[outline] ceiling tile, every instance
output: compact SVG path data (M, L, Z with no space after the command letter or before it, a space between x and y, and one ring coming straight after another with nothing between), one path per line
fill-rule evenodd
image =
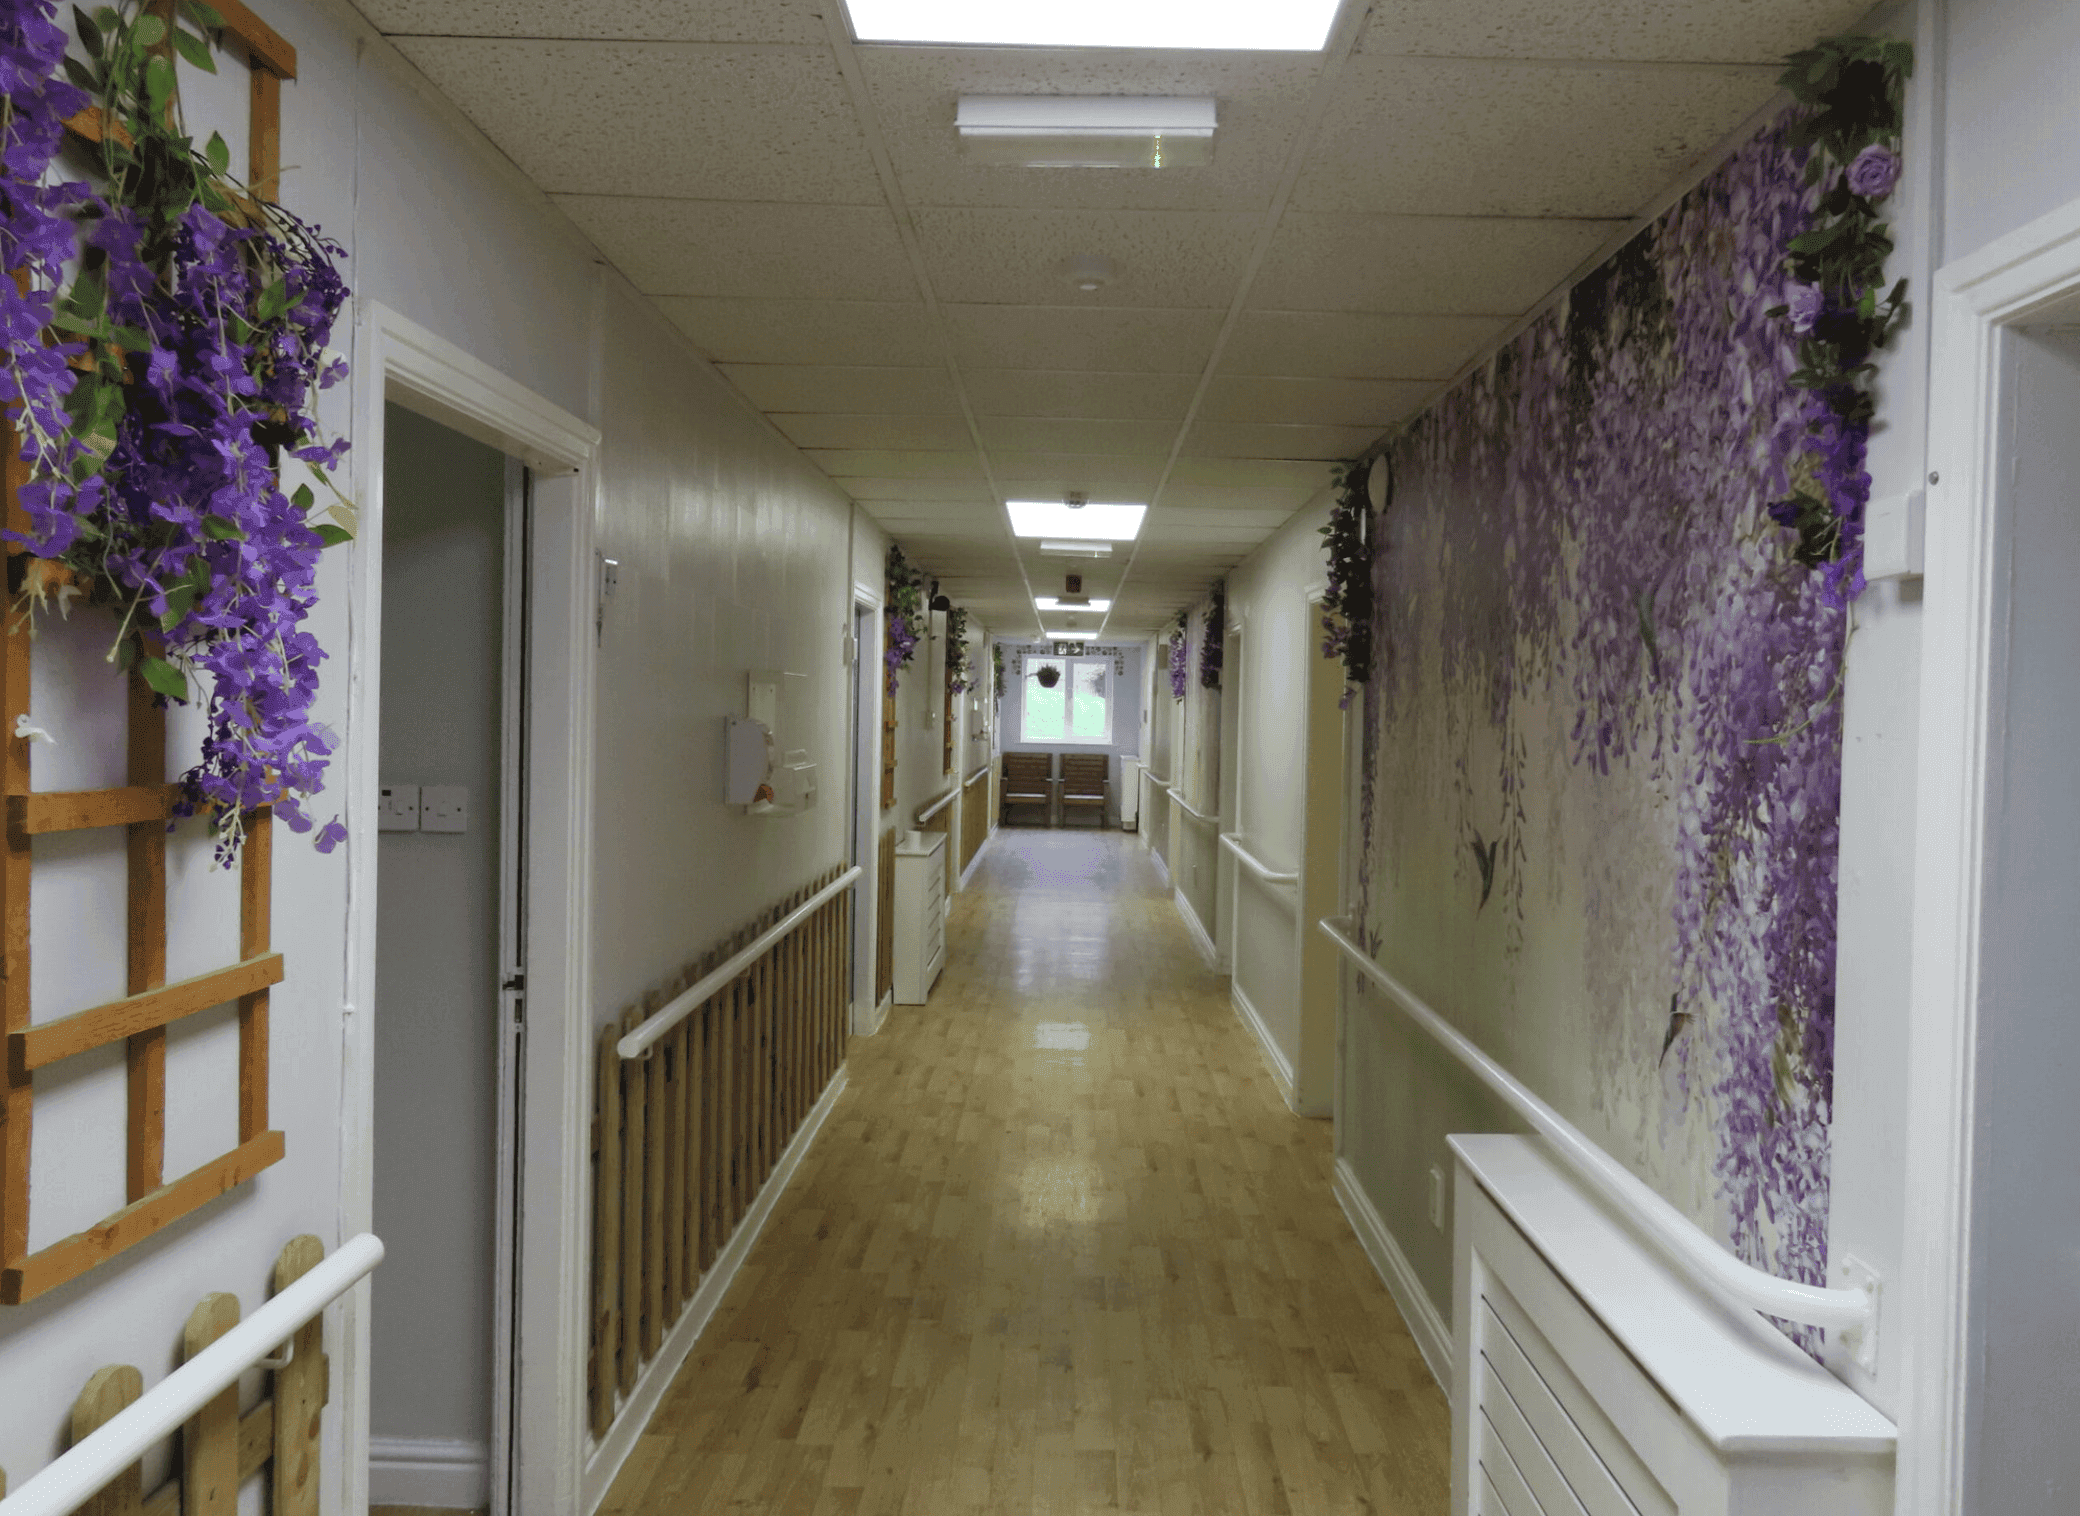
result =
M646 294L868 301L899 301L916 295L915 281L889 211L884 206L830 206L709 202L564 194L555 200L613 263Z
M1736 4L1697 3L1693 0L1599 0L1595 5L1556 5L1547 0L1396 0L1395 5L1375 7L1358 42L1360 55L1405 53L1465 57L1510 57L1773 62L1823 36L1850 29L1870 8L1861 0L1742 0Z
M972 481L920 479L886 475L857 475L837 471L832 474L834 484L871 512L883 508L883 502L979 502L994 507L979 476Z
M1186 308L1196 306L1225 308L1231 302L1261 216L1242 212L923 208L912 212L927 269L938 297L948 302L1010 305L1069 304ZM1102 290L1082 296L1056 267L1066 258L1082 253L1100 254L1114 263L1115 275Z
M1436 381L1448 378L1509 327L1510 318L1495 316L1422 316L1263 310L1243 313L1222 353L1222 374L1340 377Z
M1376 57L1353 60L1344 72L1291 202L1295 211L1497 216L1628 217L1771 97L1779 66L1586 65Z
M1272 511L1286 515L1306 504L1328 481L1325 470L1319 480L1303 483L1228 486L1199 483L1179 483L1176 473L1165 486L1161 498L1161 509Z
M964 419L957 416L852 415L810 412L772 412L769 417L798 447L820 449L879 449L930 450L972 453L973 441Z
M787 43L828 46L828 37L817 0L355 0L356 8L383 33L406 34L711 42Z
M959 480L977 487L985 483L979 463L973 451L830 449L805 449L806 456L830 476L869 476L887 479Z
M766 411L828 411L860 415L889 414L958 416L961 409L945 367L868 367L722 364L722 372L755 405Z
M872 302L809 299L787 300L658 296L654 302L700 350L719 363L810 365L942 365L942 355L922 301Z
M1001 453L1026 452L1167 457L1176 438L1178 426L1172 422L1043 418L983 417L978 421L985 444L996 459Z
M1181 422L1197 383L1191 374L1102 373L974 369L963 371L963 384L979 416L1093 417Z
M1268 206L1304 113L1320 55L1153 50L1086 50L869 46L857 50L904 194L916 206L1015 206L1060 209L1237 209L1259 212ZM1218 117L1213 163L1204 167L1125 170L1025 169L975 163L961 154L953 119L961 94L1216 97Z
M1086 490L1096 499L1107 499L1120 490L1141 491L1130 498L1144 500L1162 471L1163 459L1158 456L1122 456L999 451L992 450L989 461L1007 498L1057 499L1070 490Z
M1145 534L1146 548L1175 544L1200 549L1210 555L1239 546L1246 549L1264 540L1274 528L1246 526L1210 526L1167 520L1152 520Z
M1195 375L1203 370L1221 328L1223 312L1211 309L1139 309L951 304L942 307L957 361L965 368L1148 372Z
M666 43L550 42L442 37L399 38L399 49L541 187L552 192L621 194L694 199L880 204L881 191L848 93L826 45L814 48Z
M1259 422L1369 427L1378 430L1406 417L1438 387L1431 381L1399 381L1222 376L1214 378L1198 415L1210 422Z
M1310 495L1331 483L1329 469L1320 461L1257 458L1184 456L1176 460L1165 498L1178 486L1289 487L1306 489Z
M1181 508L1170 505L1166 491L1165 503L1151 514L1150 522L1159 521L1167 526L1180 524L1213 527L1251 529L1264 533L1275 530L1291 517L1292 511L1282 509L1214 508Z
M1252 292L1250 306L1259 310L1367 311L1414 314L1519 315L1547 294L1626 222L1598 221L1292 214L1283 219Z

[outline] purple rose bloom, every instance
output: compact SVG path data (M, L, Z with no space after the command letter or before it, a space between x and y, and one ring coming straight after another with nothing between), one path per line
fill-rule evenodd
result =
M1899 179L1901 165L1898 156L1884 145L1872 144L1862 149L1847 170L1847 183L1852 192L1868 199L1880 199L1890 194Z
M1816 286L1794 283L1787 286L1786 299L1790 323L1793 331L1802 334L1811 332L1825 311L1825 298L1822 290Z

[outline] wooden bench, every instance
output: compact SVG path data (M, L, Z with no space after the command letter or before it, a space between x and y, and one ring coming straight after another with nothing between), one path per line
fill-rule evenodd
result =
M1053 755L1048 753L1006 753L1003 762L1003 787L1000 800L1000 817L1008 825L1013 806L1040 806L1045 818L1042 824L1052 826L1054 783L1051 771Z
M1109 785L1109 757L1102 754L1064 754L1061 759L1060 802L1065 823L1072 806L1091 810L1099 827L1104 827Z

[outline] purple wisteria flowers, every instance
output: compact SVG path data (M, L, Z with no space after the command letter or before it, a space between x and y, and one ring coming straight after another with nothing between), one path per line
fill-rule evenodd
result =
M1884 144L1874 143L1863 147L1846 171L1846 183L1853 194L1872 200L1887 197L1897 184L1901 170L1901 162L1897 154Z
M1824 1279L1828 1213L1843 650L1856 564L1816 537L1809 556L1772 521L1773 503L1795 494L1861 506L1867 422L1844 418L1822 391L1796 383L1799 336L1753 293L1782 288L1784 249L1811 228L1822 193L1781 125L1754 140L1389 445L1396 492L1369 545L1373 678L1364 692L1360 897L1364 933L1400 977L1461 998L1477 1027L1511 1027L1506 1045L1579 1049L1545 1094L1676 1196L1707 1170L1715 1191L1690 1209L1749 1262L1810 1283Z
M1185 629L1181 625L1171 631L1168 645L1169 663L1168 667L1170 686L1176 700L1183 700L1189 685L1190 661Z
M313 828L304 802L321 789L335 737L311 717L323 649L306 629L322 549L350 535L307 485L285 493L278 474L285 457L305 463L322 483L346 447L323 439L314 413L316 394L345 376L345 364L325 346L348 293L336 267L343 250L291 213L231 190L221 138L199 148L180 131L171 64L154 49L177 23L155 13L107 11L78 23L87 61L64 59L65 38L45 0L0 0L0 88L5 94L4 184L0 184L0 260L27 275L28 291L0 295L7 349L0 398L18 404L27 529L14 535L43 566L31 578L32 596L57 588L105 608L117 626L112 661L136 671L164 701L206 700L208 721L199 762L180 778L180 814L209 814L223 862L239 849L244 812L268 805L295 831ZM49 182L63 119L94 99L107 115L100 185ZM316 846L327 851L345 836L337 819L317 831ZM182 31L183 56L209 58L201 37ZM62 66L95 86L96 95L54 77Z

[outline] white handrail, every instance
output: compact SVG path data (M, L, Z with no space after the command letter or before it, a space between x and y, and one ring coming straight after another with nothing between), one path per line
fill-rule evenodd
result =
M1675 1265L1709 1290L1727 1300L1779 1319L1837 1329L1867 1329L1873 1321L1874 1303L1869 1290L1820 1287L1784 1280L1740 1261L1660 1195L1603 1150L1376 963L1335 918L1323 918L1317 926L1359 970L1553 1147L1555 1155L1624 1216Z
M1191 806L1183 797L1180 786L1166 786L1167 791L1175 802L1190 815L1202 822L1218 826L1222 819L1218 814L1208 815Z
M1298 887L1299 872L1282 872L1272 870L1238 841L1236 833L1221 833L1219 841L1253 874L1266 884Z
M963 781L962 789L969 787L988 775L992 767L991 763L986 762Z
M1168 791L1170 782L1155 775L1152 770L1144 768L1141 776L1160 789Z
M380 1263L385 1247L374 1234L364 1233L352 1238L237 1325L0 1501L0 1516L71 1516L149 1448L178 1429L213 1399Z
M920 826L947 807L961 791L960 787L951 787L926 808L922 808L916 813L915 824Z
M682 1020L829 901L862 875L862 866L854 865L689 989L678 996L619 1040L615 1049L623 1060L647 1056L652 1045Z

